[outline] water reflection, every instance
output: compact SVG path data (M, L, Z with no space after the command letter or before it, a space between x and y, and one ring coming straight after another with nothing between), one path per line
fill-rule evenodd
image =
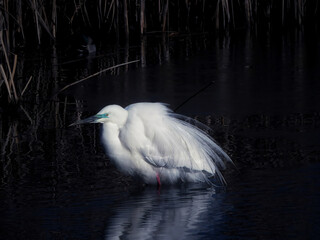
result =
M196 186L164 188L158 194L154 188L148 188L141 194L132 197L127 201L122 202L115 207L114 214L107 225L105 239L192 239L192 237L201 234L201 227L199 227L204 219L210 218L211 223L219 223L224 216L218 213L212 214L212 209L219 209L223 199L223 194L217 195L214 189L208 189L195 185Z

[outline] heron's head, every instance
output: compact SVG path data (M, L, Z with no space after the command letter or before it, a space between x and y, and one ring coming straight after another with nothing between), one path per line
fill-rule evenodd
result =
M118 105L108 105L98 112L97 114L85 119L76 122L70 125L70 126L87 123L108 123L108 122L116 124L119 126L123 126L126 121L128 116L128 112L125 109Z

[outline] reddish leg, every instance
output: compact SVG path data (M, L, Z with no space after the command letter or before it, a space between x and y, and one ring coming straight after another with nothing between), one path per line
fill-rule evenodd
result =
M160 189L161 185L160 177L159 173L157 173L156 177L157 179L157 183L159 184L157 184Z

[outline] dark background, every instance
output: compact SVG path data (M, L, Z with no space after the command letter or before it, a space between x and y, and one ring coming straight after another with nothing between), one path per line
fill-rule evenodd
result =
M197 1L45 1L0 1L0 27L1 31L0 74L0 239L107 239L114 237L145 239L149 236L154 239L182 237L186 239L316 239L319 234L319 182L320 70L319 65L320 51L318 25L319 21L319 1L284 0L280 1L245 0ZM191 185L164 187L160 193L154 187L145 187L118 172L105 155L100 142L100 125L68 126L75 121L92 115L108 104L128 105L137 102L164 102L174 109L210 82L214 82L183 105L177 112L199 120L213 129L212 136L234 161L236 167L231 166L223 173L228 184L225 188L209 189L205 186ZM110 67L135 60L140 61L106 71ZM88 46L95 46L95 51L88 52ZM89 79L70 86L85 77Z

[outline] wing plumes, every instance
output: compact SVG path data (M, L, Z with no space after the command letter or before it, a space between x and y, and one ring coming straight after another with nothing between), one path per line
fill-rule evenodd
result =
M221 182L225 183L224 179L220 171L226 168L225 161L231 161L227 154L223 151L209 135L195 126L189 123L179 119L175 118L170 120L174 122L173 126L179 126L177 131L177 133L184 144L188 150L187 154L184 159L188 159L188 161L180 160L190 164L185 166L187 169L189 166L189 171L197 172L201 171L201 173L205 176L201 176L207 181L210 177L216 176Z
M228 156L215 142L206 132L195 126L195 124L206 130L211 129L195 120L174 113L162 103L140 103L131 105L126 108L129 113L129 120L126 124L126 129L131 129L135 126L139 126L137 131L125 132L126 134L121 139L130 151L135 151L149 164L159 171L163 178L173 181L180 179L182 181L198 181L211 183L209 177L215 177L222 182L225 182L220 170L225 169L225 161L232 161ZM131 138L130 144L124 142ZM140 138L135 141L131 139L135 139Z

